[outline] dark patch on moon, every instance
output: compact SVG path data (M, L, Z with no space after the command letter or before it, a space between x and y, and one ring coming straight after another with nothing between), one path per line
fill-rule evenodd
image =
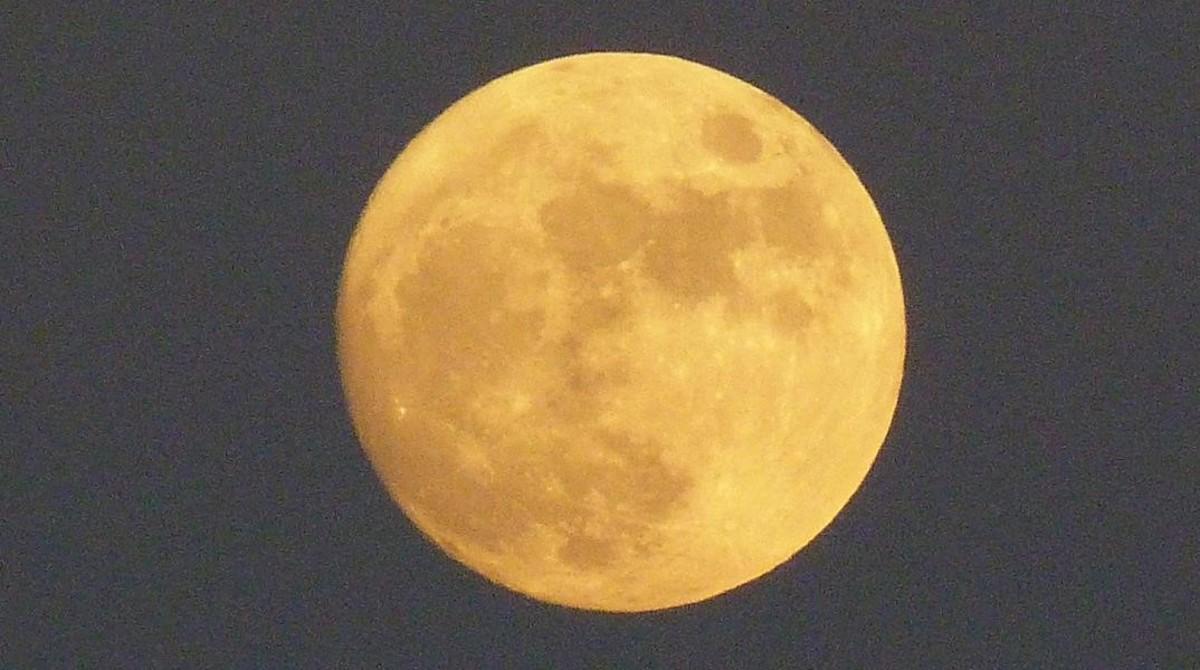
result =
M676 208L654 220L654 239L646 248L645 269L648 275L677 297L692 301L697 301L735 289L738 285L731 253L753 239L753 230L745 218L735 211L726 197L706 195L694 189L683 187L678 190Z
M815 313L811 306L793 289L785 289L776 293L773 298L772 324L785 332L798 333L807 329L814 319Z
M505 307L506 279L511 273L511 248L516 242L499 231L469 224L430 240L420 252L417 272L400 283L396 290L399 304L404 305L403 322L403 366L411 372L407 382L416 397L436 402L438 398L447 398L446 405L453 407L474 394L475 389L497 378L515 361L528 354L536 345L545 316L542 310L517 311Z
M756 161L762 153L762 142L755 130L753 122L746 116L730 113L720 113L703 118L701 137L703 146L724 160L735 163L748 163Z
M613 540L600 539L586 532L568 532L567 540L563 547L558 551L558 558L566 565L577 568L597 568L611 565L619 556Z
M735 288L737 284L731 253L754 238L755 232L745 216L737 213L724 195L707 195L684 184L672 186L673 209L659 212L627 185L605 183L594 177L581 175L570 192L552 199L541 208L539 216L551 247L565 262L570 269L592 281L602 272L644 251L642 268L646 275L677 298L695 301Z
M779 248L788 255L801 261L832 260L837 268L845 268L850 259L850 249L842 233L824 217L823 208L826 198L807 184L805 180L800 179L778 188L765 189L759 194L762 208L761 227L764 240L769 245ZM839 273L838 280L848 278Z
M607 452L621 456L622 466L605 469L601 474L601 490L617 492L616 506L632 510L636 518L643 519L655 519L664 517L693 487L692 477L669 466L663 459L666 446L654 439L637 437L622 431L602 429L599 434Z
M519 123L499 137L486 156L480 157L477 163L480 171L498 172L510 167L519 162L529 160L531 153L535 153L547 143L545 130L534 120Z
M628 365L622 360L607 361L601 366L590 364L586 357L587 343L603 333L622 328L633 314L627 291L619 291L608 297L597 292L586 293L570 308L571 327L551 350L553 368L562 371L562 382L546 400L547 409L560 420L569 425L593 421L598 411L597 399L612 389L628 382L629 376Z
M637 439L627 433L608 429L597 429L593 434L599 441L605 459L598 461L593 458L579 460L578 466L565 468L560 479L568 499L581 501L598 494L604 496L605 503L613 516L606 536L620 538L629 549L649 548L645 541L633 542L634 538L643 536L648 524L651 528L656 521L667 518L694 486L691 476L667 465L662 458L664 445L652 439ZM600 541L586 530L593 520L583 506L576 515L560 527L569 535L566 545L560 550L559 557L564 563L577 567L600 567L611 564L618 556L613 540Z
M627 187L603 182L592 178L578 180L573 191L550 200L540 210L539 217L552 245L573 270L586 273L601 268L613 266L630 257L644 241L651 213L649 207Z

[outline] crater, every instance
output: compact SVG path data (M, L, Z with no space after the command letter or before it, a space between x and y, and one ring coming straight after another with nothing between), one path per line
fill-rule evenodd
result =
M720 113L703 118L701 137L703 146L724 160L735 163L748 163L756 161L762 153L762 143L754 128L752 121L745 116L731 113Z

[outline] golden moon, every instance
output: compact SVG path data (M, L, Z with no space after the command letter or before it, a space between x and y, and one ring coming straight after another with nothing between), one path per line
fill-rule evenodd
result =
M392 497L417 526L452 557L497 583L542 601L598 611L645 611L698 602L757 578L786 561L826 527L859 487L883 442L897 404L906 336L901 279L891 243L870 195L834 147L800 115L756 87L714 69L674 57L631 53L593 53L550 60L502 76L454 103L413 139L378 183L348 246L337 309L339 359L351 417L368 458Z

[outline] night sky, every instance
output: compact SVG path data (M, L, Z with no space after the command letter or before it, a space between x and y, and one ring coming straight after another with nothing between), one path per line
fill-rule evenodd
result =
M7 667L386 667L407 668L1194 667L1200 657L1200 512L1196 159L1200 81L1193 2L1080 3L1030 14L960 2L941 9L824 9L793 3L581 10L572 3L399 3L388 13L350 8L192 11L4 10L0 150L7 219L0 236L5 351L3 524L0 528L0 665ZM371 189L408 140L453 101L499 75L553 57L599 49L673 54L724 70L773 94L819 127L858 172L882 214L898 258L906 296L909 341L904 385L890 435L863 487L831 525L793 561L716 600L654 614L615 616L543 605L489 584L430 545L386 495L360 449L342 400L332 317L344 250Z

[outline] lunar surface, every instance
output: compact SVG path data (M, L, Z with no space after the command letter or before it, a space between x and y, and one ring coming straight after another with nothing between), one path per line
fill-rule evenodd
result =
M537 599L579 608L612 611L649 611L704 600L758 577L790 558L831 522L862 482L884 439L896 405L904 363L905 321L899 270L880 216L859 179L830 143L796 112L754 86L707 67L669 56L599 52L547 61L496 79L446 109L410 143L378 183L349 245L337 309L339 356L350 413L367 455L392 497L419 528L449 555L495 582Z

